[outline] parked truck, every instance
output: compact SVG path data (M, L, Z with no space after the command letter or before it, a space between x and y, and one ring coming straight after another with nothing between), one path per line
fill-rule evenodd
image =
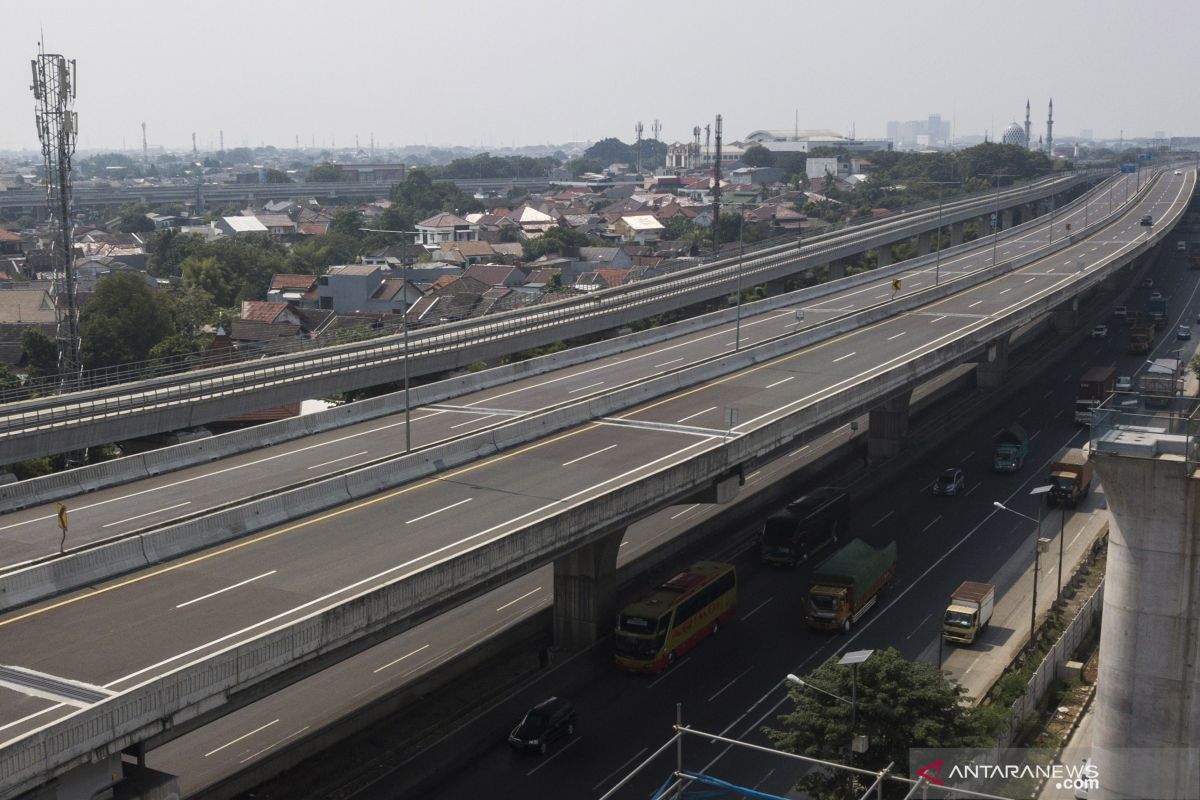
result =
M1047 495L1047 502L1049 506L1063 505L1074 508L1080 500L1088 495L1093 475L1093 467L1084 449L1074 448L1066 451L1057 462L1051 465L1049 479L1050 489Z
M1150 351L1155 335L1155 329L1153 324L1146 323L1130 327L1128 345L1128 352L1132 354L1144 354Z
M994 471L1012 473L1020 470L1028 453L1028 437L1022 426L1014 422L997 434L994 440L993 467Z
M808 559L847 530L850 513L850 499L846 490L836 487L819 487L790 503L781 511L771 514L764 523L761 542L761 557L764 562L779 565L793 566Z
M947 642L972 645L989 623L994 609L994 588L992 584L970 581L964 581L952 595L944 616L943 629L943 637Z
M841 630L845 632L874 605L882 588L894 576L896 564L896 543L892 542L878 550L858 539L854 539L815 568L809 593L807 620L810 626L824 630Z
M1081 424L1090 425L1092 421L1093 411L1099 405L1114 391L1116 376L1116 368L1105 366L1094 366L1086 369L1080 379L1078 386L1074 414L1074 421Z

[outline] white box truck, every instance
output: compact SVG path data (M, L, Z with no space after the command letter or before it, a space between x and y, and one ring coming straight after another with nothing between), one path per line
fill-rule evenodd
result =
M952 595L950 603L945 613L943 627L943 636L947 642L971 645L990 621L994 607L994 585L971 581L964 581Z

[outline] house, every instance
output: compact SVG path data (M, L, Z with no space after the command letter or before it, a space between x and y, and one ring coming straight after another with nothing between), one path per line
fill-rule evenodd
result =
M447 212L443 212L420 222L415 225L420 237L420 243L427 246L435 246L441 242L468 241L477 241L479 229L478 225L473 225L457 215Z
M588 269L610 268L615 269L627 269L633 265L632 257L620 247L579 247L579 259L587 264Z
M52 322L6 322L0 322L0 363L13 368L21 368L26 366L27 359L21 341L21 336L28 327L38 327L49 341L54 341L56 334L56 325Z
M403 314L415 302L424 296L420 289L415 286L411 281L405 281L398 278L389 278L382 281L362 310L368 313L393 314Z
M660 239L665 226L650 214L637 215L620 217L612 226L613 231L626 241L631 241L643 243Z
M154 226L154 231L160 231L168 229L177 225L179 221L177 217L173 216L163 215L153 212L149 212L144 215Z
M503 286L510 287L524 284L526 276L522 270L507 265L483 264L468 267L461 277L475 279L488 286Z
M784 174L781 169L773 167L744 167L733 170L730 174L730 181L732 185L737 186L766 185L781 182Z
M541 289L547 286L561 284L561 276L562 270L557 268L540 268L532 271L526 279L524 285L526 288L537 289Z
M486 241L462 241L460 242L440 242L437 250L432 253L434 260L445 261L461 266L490 262L494 260L496 254L491 244Z
M386 267L372 264L334 265L328 268L325 274L318 277L318 303L320 308L332 310L340 314L366 310L374 293L385 279L391 277L391 270Z
M528 205L524 205L504 215L514 222L526 236L542 235L551 228L557 227L557 220L552 216Z
M234 216L232 217L221 217L212 224L225 236L234 236L252 233L268 233L267 227L254 216Z
M7 255L22 255L24 251L22 239L19 234L6 230L0 229L0 254Z
M283 274L275 274L272 278L267 294L267 301L278 303L287 303L295 305L314 304L318 302L318 277L311 275Z
M368 254L359 257L360 263L386 266L397 269L403 265L407 266L415 264L422 256L426 256L428 252L424 247L414 244L396 244L387 246Z
M256 217L263 225L271 236L275 238L281 238L293 235L297 232L297 226L288 216L281 214L261 214Z
M627 277L629 270L605 269L600 269L592 271L581 273L576 279L573 285L575 289L590 292L615 287L623 284Z

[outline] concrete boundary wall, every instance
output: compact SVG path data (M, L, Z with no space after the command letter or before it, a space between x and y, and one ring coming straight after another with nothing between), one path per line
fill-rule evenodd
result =
M719 357L626 386L597 397L571 403L398 458L285 490L276 494L88 548L60 558L43 560L0 576L0 609L14 608L227 541L303 516L363 498L567 429L711 379L766 361L930 302L1042 258L1046 254L1038 252L864 310L796 334L784 335L739 352ZM972 345L972 350L1050 310L1081 284L1088 288L1115 267L1111 264L1004 319L988 323L998 331ZM955 350L952 343L938 351L952 355L930 370L939 369L968 355ZM855 402L842 412L868 409L878 399L855 395ZM912 375L911 384L922 374Z
M131 481L403 411L403 392L397 392L312 414L155 450L150 452L0 487L0 512L66 498ZM434 403L522 378L620 353L734 321L738 310L731 308L628 335L410 389L411 403L413 407ZM925 267L938 261L936 253L743 305L743 317L809 301L890 276ZM975 241L943 249L941 259L953 258L979 245ZM1012 234L1041 223L1037 218L1008 230Z
M367 591L332 608L316 612L149 681L9 743L0 752L0 797L11 797L98 754L115 752L158 733L174 721L182 721L221 705L233 692L274 679L286 681L290 666L323 657L369 637L400 632L434 608L446 608L477 596L489 586L518 576L575 549L591 539L708 485L742 465L790 443L798 434L849 412L846 396L854 397L854 408L868 408L925 375L964 358L1003 333L1055 307L1071 287L1061 287L1006 318L984 322L955 341L911 358L747 433L713 443L707 451L616 488L596 498L581 501L519 529L498 534L471 549ZM717 366L716 375L738 363L763 361L785 343L777 341L762 346L763 352L746 352L688 369L697 383L702 373ZM610 412L614 397L586 401L594 416ZM352 476L344 476L345 488L327 487L353 497ZM1088 276L1094 281L1101 279L1118 260ZM681 373L654 378L678 383L686 380ZM543 422L525 419L512 427L528 429ZM630 394L648 391L646 384L631 387ZM491 431L493 444L509 438Z

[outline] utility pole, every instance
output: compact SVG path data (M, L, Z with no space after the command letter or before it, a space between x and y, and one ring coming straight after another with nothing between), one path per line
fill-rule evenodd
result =
M718 114L715 121L715 145L714 174L712 191L713 199L713 218L712 222L713 240L713 250L714 254L718 253L720 244L719 229L719 223L721 204L721 156L722 134L722 116Z
M635 135L637 159L637 172L640 178L642 171L642 146L643 126L642 122L638 121L635 127Z

